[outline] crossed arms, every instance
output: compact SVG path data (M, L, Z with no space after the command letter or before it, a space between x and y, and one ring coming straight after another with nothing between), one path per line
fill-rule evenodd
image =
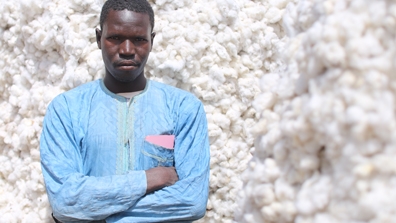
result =
M183 124L177 132L176 138L181 140L176 143L180 148L175 148L174 156L175 162L175 167L156 167L151 169L130 171L126 174L96 177L83 174L84 161L80 149L80 142L76 140L76 135L83 134L76 127L77 122L69 110L68 102L64 97L60 96L49 105L44 123L42 135L40 140L41 162L48 195L55 217L63 222L82 222L106 219L106 222L148 222L191 221L201 218L205 213L208 196L209 172L209 144L207 134L206 116L202 106L191 108L187 107L184 113L180 115L180 120Z

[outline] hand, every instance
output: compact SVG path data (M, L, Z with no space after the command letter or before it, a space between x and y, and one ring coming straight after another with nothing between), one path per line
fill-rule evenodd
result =
M167 186L170 186L176 183L179 179L177 175L176 170L174 167L156 167L145 171L146 172L147 184L146 194L163 188Z

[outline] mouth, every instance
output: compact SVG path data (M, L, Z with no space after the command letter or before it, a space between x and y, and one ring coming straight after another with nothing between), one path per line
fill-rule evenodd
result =
M133 69L140 66L139 65L139 64L133 61L123 61L119 63L118 62L117 66L119 69L126 70Z

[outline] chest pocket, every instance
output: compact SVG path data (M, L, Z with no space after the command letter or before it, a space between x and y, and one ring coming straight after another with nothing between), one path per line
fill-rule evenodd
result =
M160 166L169 167L174 166L174 150L172 149L167 149L163 147L155 145L146 141L144 141L144 146L141 152L143 154L145 166L147 168L151 168Z

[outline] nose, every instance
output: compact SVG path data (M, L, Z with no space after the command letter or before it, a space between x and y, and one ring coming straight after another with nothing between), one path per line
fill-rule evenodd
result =
M135 47L132 41L131 41L127 39L121 43L119 51L119 54L125 56L133 56L135 53Z

